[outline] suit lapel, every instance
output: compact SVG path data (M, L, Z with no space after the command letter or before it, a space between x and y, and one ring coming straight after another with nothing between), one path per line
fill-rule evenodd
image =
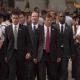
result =
M32 26L30 24L28 28L30 36L32 44L34 43L33 40L33 33Z
M59 24L56 24L57 30L58 28L59 34L61 32L60 29L60 28Z
M19 25L18 31L17 40L18 41L20 34L22 30L23 29L21 28L25 26Z
M68 29L67 25L65 23L65 27L64 34L67 33Z
M53 43L52 42L55 37L54 38L55 34L55 30L52 26L51 28L50 39L50 43ZM50 45L51 45L52 44L50 44Z

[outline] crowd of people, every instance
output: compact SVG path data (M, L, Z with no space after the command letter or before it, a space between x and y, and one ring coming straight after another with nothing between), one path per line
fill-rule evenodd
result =
M44 10L40 12L36 6L33 11L29 12L25 12L20 10L15 9L9 13L10 12L6 12L0 11L0 80L35 80L35 78L38 80L47 80L45 79L52 80L68 80L68 64L69 60L72 60L72 79L75 80L80 80L80 39L80 15L74 12L75 13L69 13L68 11L64 12L57 12L53 10L48 11ZM47 73L47 78L46 76Z

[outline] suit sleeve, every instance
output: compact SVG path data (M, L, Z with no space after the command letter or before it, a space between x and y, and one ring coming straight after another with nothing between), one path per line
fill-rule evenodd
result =
M75 48L74 45L73 33L72 28L70 28L70 43L71 51L71 55L75 54L74 53Z
M28 29L26 27L25 31L26 35L26 42L27 52L31 53L32 51L32 49L30 37Z
M8 44L9 40L8 42L7 30L7 26L5 29L5 31L4 38L5 36L4 43L4 50L5 58L7 56L7 52Z
M55 40L57 52L57 58L60 58L61 57L60 44L60 38L58 28L56 26L56 32L55 36L56 38L55 39L57 40Z

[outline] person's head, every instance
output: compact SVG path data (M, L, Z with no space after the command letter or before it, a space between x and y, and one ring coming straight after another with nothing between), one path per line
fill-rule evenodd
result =
M45 17L44 18L44 24L48 27L50 27L52 23L52 15L51 17L50 13L47 13Z
M20 12L19 17L19 22L20 24L24 24L25 20L25 13L24 12Z
M65 15L62 11L59 15L59 22L62 24L66 23L65 22Z
M44 17L47 13L47 11L46 10L42 10L41 13L41 17L43 17L44 19Z
M31 15L31 21L33 24L37 24L39 19L39 13L35 11L33 11Z
M13 24L17 25L19 22L19 12L15 11L13 11L11 16L11 20Z
M39 13L40 12L39 7L34 7L34 11L38 12Z
M50 10L49 12L53 19L55 18L56 14L57 13L53 10Z

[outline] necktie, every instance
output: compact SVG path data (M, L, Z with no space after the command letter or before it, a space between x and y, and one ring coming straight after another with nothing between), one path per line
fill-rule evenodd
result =
M49 32L49 28L47 28L46 39L46 43L45 47L46 53L50 53L50 37Z
M17 49L17 35L18 37L17 27L15 25L14 30L14 48Z
M61 34L63 34L63 24L61 27Z
M33 30L35 33L35 26L33 26Z
M35 42L36 40L36 26L34 26L33 34L33 38Z

